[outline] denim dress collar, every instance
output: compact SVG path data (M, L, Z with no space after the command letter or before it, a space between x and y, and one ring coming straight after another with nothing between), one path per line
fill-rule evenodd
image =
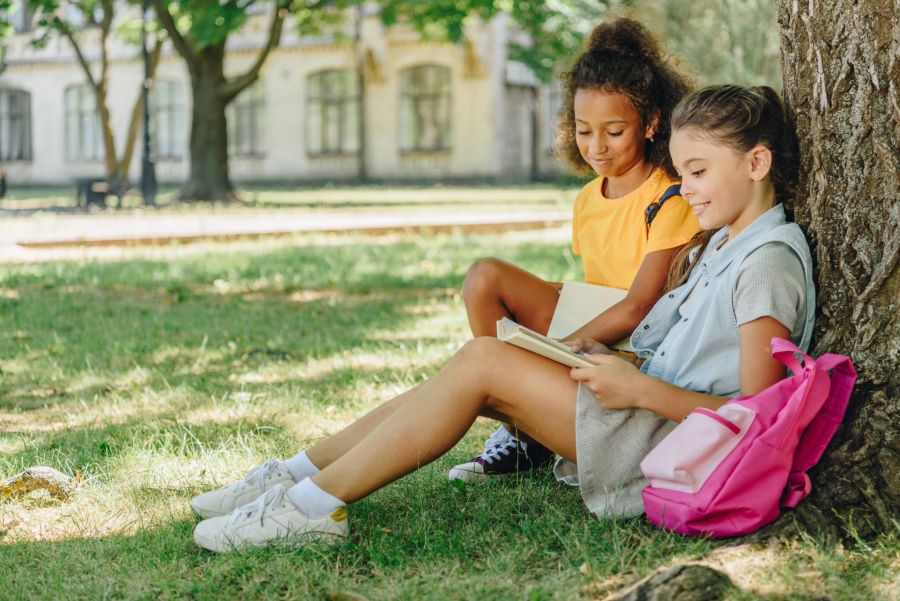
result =
M808 347L814 318L815 292L812 280L812 260L807 243L799 227L786 221L783 207L779 203L755 220L724 246L717 250L727 235L727 228L722 228L714 234L685 284L667 293L657 302L632 335L631 342L635 352L645 360L641 371L688 389L725 396L735 395L739 390L739 331L732 300L735 281L743 259L762 245L774 242L786 243L797 254L803 267L806 283L806 313L798 318L804 320L801 339L796 341L804 349ZM696 293L685 313L679 311L683 302L696 288Z

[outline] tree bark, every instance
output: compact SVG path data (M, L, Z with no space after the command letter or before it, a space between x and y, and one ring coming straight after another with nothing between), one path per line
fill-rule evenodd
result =
M190 176L180 194L181 200L233 200L234 189L229 176L227 126L225 112L227 104L221 92L225 82L224 71L225 43L209 46L196 54L194 67L191 72L192 102L192 122L190 136Z
M180 200L229 201L235 198L234 188L230 179L228 161L228 139L225 108L238 94L256 81L263 66L274 48L279 45L284 21L288 13L289 0L278 0L273 8L267 40L253 64L244 72L232 78L225 78L224 71L226 38L214 44L199 43L188 34L180 32L164 1L153 0L153 5L161 24L166 30L176 50L186 62L190 74L193 97L190 143L190 177L180 194Z
M813 475L813 493L793 514L807 527L863 537L890 530L900 510L900 324L898 317L900 234L900 206L898 202L900 111L900 61L900 23L897 19L893 0L778 0L778 20L781 31L785 99L795 117L801 148L801 178L794 217L807 233L815 257L818 309L812 353L835 352L851 355L860 375L843 425Z

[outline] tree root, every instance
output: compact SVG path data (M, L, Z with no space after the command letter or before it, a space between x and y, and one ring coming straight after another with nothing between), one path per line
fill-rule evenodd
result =
M695 564L679 564L667 569L663 569L608 597L606 601L719 601L735 586L727 575L709 567Z
M0 500L11 498L18 498L26 495L36 490L47 490L52 497L61 500L66 500L72 493L77 486L77 480L52 468L44 466L36 466L27 469L15 476L5 481L0 481Z

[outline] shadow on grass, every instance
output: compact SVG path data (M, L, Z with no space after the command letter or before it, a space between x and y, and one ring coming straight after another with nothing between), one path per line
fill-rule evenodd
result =
M12 473L33 465L47 465L71 474L80 473L86 478L96 476L104 477L108 476L107 463L119 461L136 453L150 453L162 456L197 457L210 450L237 444L249 437L260 445L286 443L289 437L283 426L271 421L238 417L227 420L212 420L201 423L191 423L180 420L174 413L149 417L138 415L120 422L98 426L74 427L32 435L21 450L5 454L0 465L8 466L5 471ZM4 433L15 437L16 432Z
M188 457L199 456L212 449L229 447L251 437L256 444L294 449L295 442L282 423L272 418L281 416L278 411L264 406L250 408L252 415L223 417L232 409L243 402L222 397L218 399L210 397L190 405L189 410L201 411L201 417L184 418L185 407L175 407L168 411L147 415L140 406L126 413L127 417L97 425L104 418L98 417L83 425L70 425L59 429L37 430L18 430L13 426L0 431L0 437L19 438L26 441L20 450L5 454L0 464L10 466L4 471L15 472L32 465L48 465L69 473L81 472L86 475L103 471L103 463L135 451L142 451ZM320 409L353 407L358 401L351 393L357 384L397 381L397 369L391 368L342 367L337 365L317 377L290 381L286 385L298 385L315 392L296 400ZM245 384L245 391L250 394L270 392L272 383ZM75 401L67 401L73 406L80 405ZM436 369L436 364L422 369Z
M39 294L25 293L9 316L12 329L23 343L6 345L4 375L0 383L0 408L27 410L60 404L75 403L146 386L168 388L184 386L212 395L236 389L231 376L277 365L289 366L364 349L368 352L397 348L397 343L385 337L383 332L408 327L419 318L413 311L428 296L388 296L369 299L317 300L298 306L279 297L246 301L240 298L196 295L182 303L160 305L144 300L121 302L117 296L86 292L61 295L46 291ZM439 292L429 298L445 303L448 299ZM433 336L423 336L418 343L441 340Z
M177 518L131 535L113 535L90 539L0 543L0 573L7 574L7 591L14 591L16 598L92 598L97 596L139 598L324 598L328 593L353 592L372 599L469 598L523 598L568 598L578 597L594 577L622 574L640 576L665 560L709 550L710 543L659 532L641 520L599 521L586 513L575 490L555 483L548 475L525 479L513 478L476 488L456 488L444 479L445 464L436 465L405 478L350 508L351 540L337 547L280 548L260 549L217 555L197 549L191 541L194 520ZM584 564L590 564L593 577L581 573Z

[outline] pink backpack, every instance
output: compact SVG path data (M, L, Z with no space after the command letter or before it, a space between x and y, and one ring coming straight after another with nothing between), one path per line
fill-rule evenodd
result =
M794 507L811 491L811 482L806 472L817 463L842 419L856 378L856 372L848 356L826 354L815 361L788 340L772 338L772 356L786 365L793 375L755 395L731 399L716 411L703 408L696 409L647 455L640 467L650 483L642 492L647 516L654 524L689 535L735 536L752 532L775 519L781 507ZM803 357L803 367L794 354Z

